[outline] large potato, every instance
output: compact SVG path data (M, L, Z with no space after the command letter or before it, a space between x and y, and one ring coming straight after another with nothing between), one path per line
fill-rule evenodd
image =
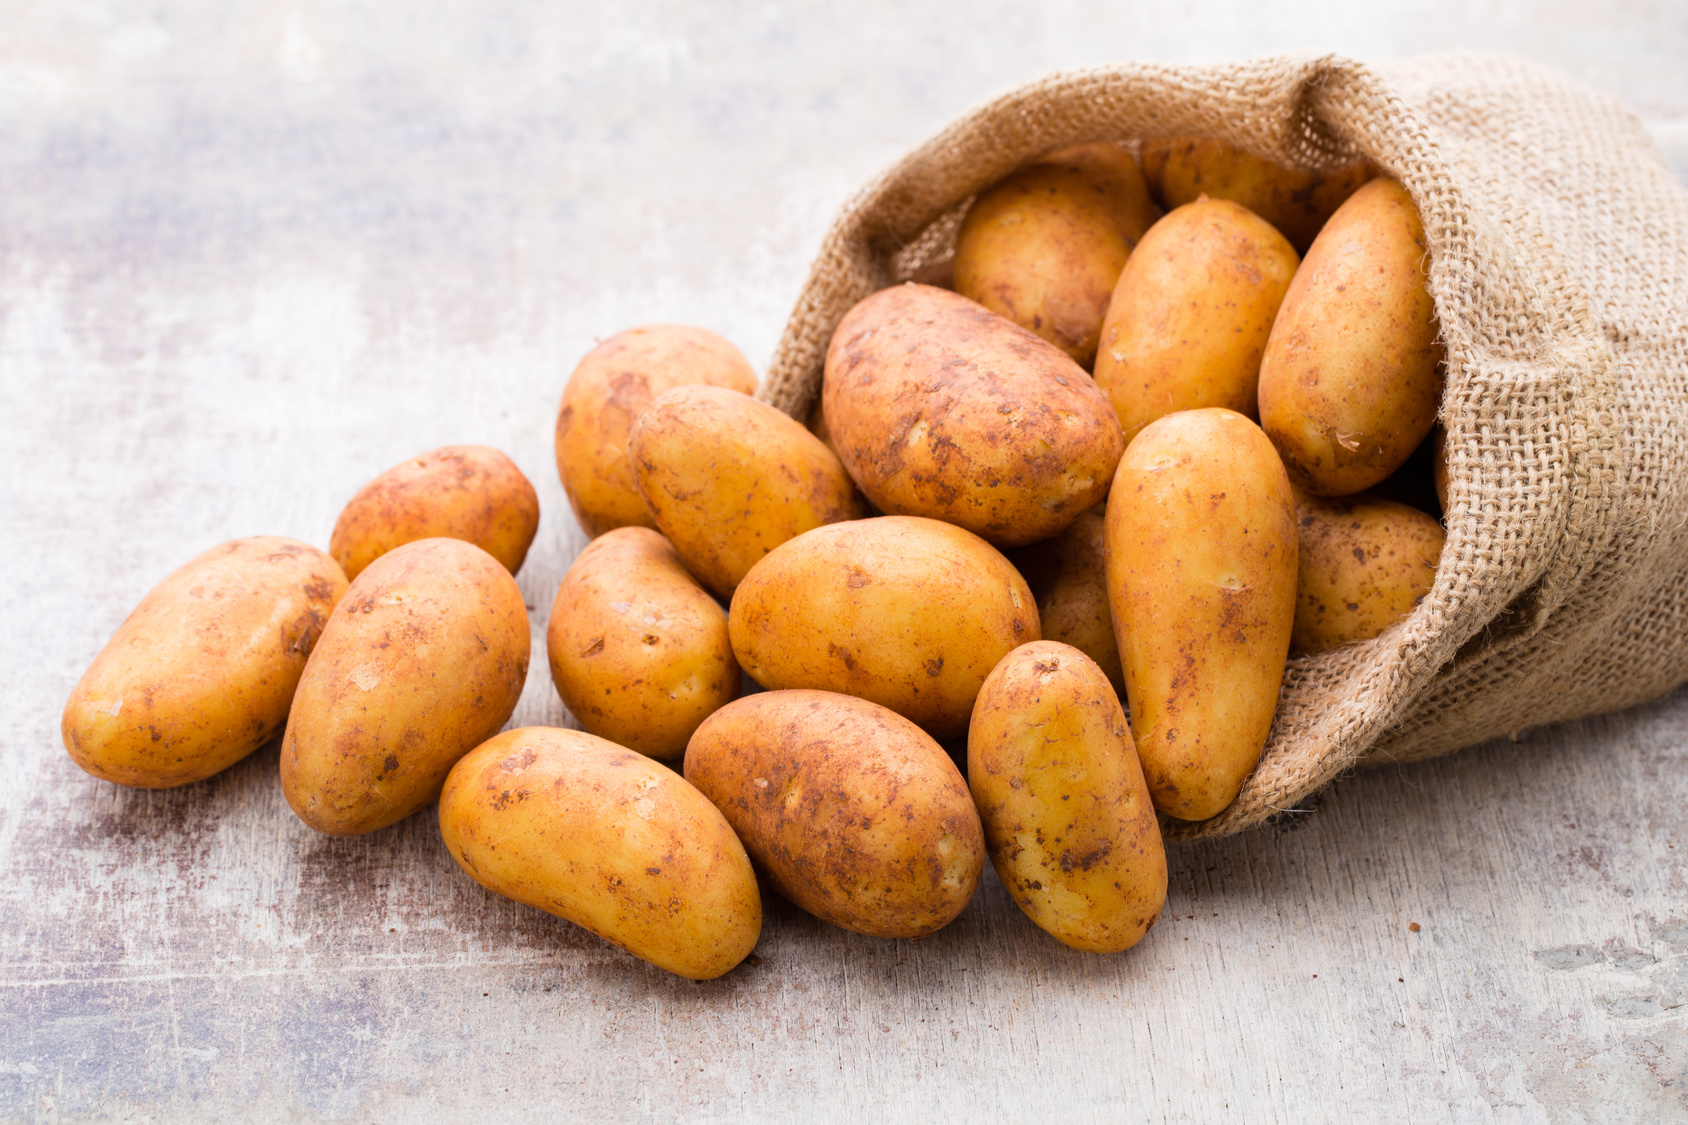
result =
M577 366L565 390L556 424L555 454L562 482L579 524L592 537L621 526L656 527L634 485L626 444L634 419L652 398L678 385L707 384L751 394L756 388L755 371L737 348L717 334L700 328L662 324L626 330L597 345Z
M1097 953L1119 952L1139 942L1160 913L1167 891L1167 864L1157 818L1119 700L1100 668L1075 647L1041 640L1017 648L996 666L982 689L972 717L968 741L968 777L993 865L1014 900L1032 921L1068 946Z
M434 538L406 544L377 559L352 584L326 626L296 691L283 740L280 767L283 791L294 811L311 827L333 836L372 832L405 818L435 800L449 770L464 754L499 730L513 712L525 680L529 654L529 627L522 595L509 571L479 548L458 539Z
M1169 415L1144 428L1122 458L1105 516L1108 583L1136 745L1157 809L1183 820L1202 820L1230 805L1261 753L1273 720L1294 622L1298 560L1294 500L1283 467L1265 434L1244 416L1228 410L1212 408Z
M439 448L411 459L379 475L356 494L338 517L329 550L351 580L379 556L410 541L439 537L461 539L484 549L514 574L518 572L537 531L540 513L537 495L531 483L504 453L486 446L462 445Z
M944 750L916 726L887 709L862 700L821 691L776 691L745 697L714 713L694 734L685 757L685 776L721 810L756 864L780 894L823 920L854 932L883 937L919 937L949 924L971 900L983 867L985 851L979 820L963 778Z
M1134 246L1159 216L1134 156L1116 143L1100 142L1054 152L1019 170L979 195L969 208L957 235L952 277L954 290L1055 344L1086 369L1095 359L1100 329L1114 285Z
M1218 199L1202 199L1173 210L1144 236L1120 275L1102 331L1103 344L1095 363L1095 380L1115 406L1127 444L1151 420L1181 410L1223 406L1253 418L1257 416L1257 387L1261 358L1278 308L1300 261L1292 246L1269 224L1240 204Z
M813 688L860 697L891 708L942 740L964 734L977 691L997 662L1019 644L1040 638L1037 607L1027 584L1002 555L970 532L938 521L912 517L882 517L819 528L782 545L751 570L733 598L728 619L732 647L742 669L767 688Z
M1415 508L1367 493L1341 499L1296 495L1299 550L1298 587L1292 646L1311 655L1376 636L1411 612L1433 584L1446 532L1435 518Z
M305 665L347 583L337 563L322 551L296 540L265 536L230 541L202 553L169 575L146 595L103 648L72 691L63 713L60 734L73 761L95 777L131 786L163 789L205 779L246 757L281 729Z
M440 797L439 830L450 854L478 883L497 893L564 918L660 968L695 980L715 979L741 962L754 949L761 928L761 902L749 857L724 818L704 795L668 768L588 733L533 727L504 732L475 748L452 769Z
M547 637L551 675L562 699L586 730L641 753L664 760L679 759L694 729L711 713L739 695L740 675L729 641L726 613L686 570L671 544L654 530L628 527L611 531L588 544L565 575L552 606Z
M1261 363L1259 389L1260 423L1276 445L1292 480L1307 492L1326 496L1351 494L1377 485L1403 464L1429 432L1437 414L1442 387L1436 311L1426 285L1428 262L1423 228L1412 199L1398 182L1381 177L1366 184L1339 209L1318 237L1284 297Z
M1036 601L1042 638L1073 646L1098 665L1120 697L1125 691L1121 664L1108 597L1105 561L1105 521L1099 513L1086 513L1060 535L1010 552L1007 557L1026 581Z
M1104 498L1123 446L1115 411L1087 373L1053 345L953 292L911 284L878 291L858 304L837 327L827 352L823 390L825 419L840 458L873 505L886 513L933 517L965 528L999 546L1016 546L1055 535Z

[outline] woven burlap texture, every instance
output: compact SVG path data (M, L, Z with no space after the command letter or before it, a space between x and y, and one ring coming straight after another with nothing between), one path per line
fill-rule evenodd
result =
M1633 115L1616 102L1514 59L1486 54L1433 56L1372 67L1337 57L1287 57L1205 68L1133 65L1050 75L975 110L894 166L847 204L825 240L776 353L761 397L802 418L819 390L829 335L856 301L949 256L959 219L973 195L1030 158L1074 143L1194 134L1215 136L1287 164L1325 170L1363 154L1407 187L1421 210L1430 247L1430 285L1448 354L1441 417L1448 433L1451 475L1446 544L1433 589L1406 620L1373 641L1290 662L1274 727L1258 767L1228 811L1201 824L1168 824L1174 839L1229 835L1292 809L1352 766L1428 758L1528 727L1622 708L1661 695L1688 677L1688 244L1688 198Z

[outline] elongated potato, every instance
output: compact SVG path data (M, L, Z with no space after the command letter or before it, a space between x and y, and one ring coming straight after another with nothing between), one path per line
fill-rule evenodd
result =
M1110 494L1106 520L1107 579L1124 672L1135 744L1157 809L1181 820L1206 820L1229 805L1259 758L1272 723L1287 657L1294 616L1298 559L1294 502L1281 462L1260 429L1237 412L1212 408L1169 415L1145 427L1125 453Z
M993 865L1012 897L1032 921L1068 946L1097 953L1121 952L1140 941L1161 912L1167 891L1167 864L1158 821L1119 700L1099 667L1076 648L1050 640L1022 645L1002 660L988 677L973 712L968 741L968 778Z
M547 637L551 674L564 703L589 732L663 761L678 759L702 719L737 696L741 678L729 641L726 613L686 570L671 544L654 530L629 527L608 532L583 549L560 584L550 615Z
M257 749L282 728L306 661L348 584L337 563L322 551L293 539L262 536L229 541L206 551L170 574L145 596L97 656L73 690L62 715L61 733L66 750L79 767L102 780L143 788L169 788L212 777Z
M1437 519L1419 510L1366 492L1349 498L1322 498L1299 493L1296 497L1299 550L1297 597L1292 647L1312 655L1376 636L1411 612L1433 585L1446 533Z
M311 827L333 836L367 833L399 821L435 800L450 768L466 753L498 731L513 713L525 680L529 655L529 626L522 595L509 571L481 549L459 539L435 538L409 543L378 558L352 584L326 626L296 691L283 740L280 767L283 791L295 813Z
M762 914L756 879L747 854L724 818L703 794L667 767L595 736L570 730L528 727L505 732L477 746L454 766L440 795L440 833L452 857L478 883L499 894L566 919L656 966L696 981L718 978L750 955L759 937Z
M1094 512L1084 514L1061 535L1012 551L1006 556L1026 581L1036 601L1042 638L1073 646L1099 666L1119 697L1125 694L1123 675L1108 598L1105 559L1105 522L1102 516Z
M798 906L833 925L874 937L919 937L948 925L972 899L986 854L980 825L964 780L946 752L916 726L887 709L859 699L818 691L775 691L744 697L713 714L694 734L685 757L685 776L720 809L771 886Z

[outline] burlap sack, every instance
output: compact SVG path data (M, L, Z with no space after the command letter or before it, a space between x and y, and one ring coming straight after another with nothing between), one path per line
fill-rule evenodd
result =
M1275 724L1261 761L1233 806L1212 821L1171 827L1176 839L1231 834L1286 811L1352 766L1427 758L1523 728L1625 707L1661 695L1688 677L1688 197L1632 114L1615 102L1507 57L1458 54L1371 67L1336 57L1292 57L1213 67L1126 66L1055 75L1015 90L965 117L887 171L845 207L825 241L778 348L762 397L801 418L817 393L830 332L857 300L947 256L970 197L1029 158L1073 143L1184 134L1211 134L1285 163L1323 170L1363 154L1405 184L1419 205L1430 244L1430 283L1448 353L1443 410L1452 466L1446 545L1434 587L1408 619L1373 641L1290 663Z

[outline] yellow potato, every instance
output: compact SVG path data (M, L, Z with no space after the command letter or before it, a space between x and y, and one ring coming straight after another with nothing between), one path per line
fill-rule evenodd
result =
M843 929L878 937L917 937L936 931L954 919L972 899L986 855L980 824L963 778L945 751L916 726L887 709L862 700L821 691L776 691L744 697L713 714L694 734L685 757L685 777L720 809L773 889L803 909Z
M529 625L522 596L510 572L480 548L458 539L434 538L408 543L378 558L353 583L330 618L296 691L282 744L280 770L284 794L295 812L311 827L331 835L365 834L403 819L435 800L449 770L463 755L498 731L513 713L525 680L529 655Z
M1300 261L1292 247L1273 227L1243 206L1225 200L1204 198L1173 210L1145 235L1121 274L1103 327L1103 345L1095 363L1095 380L1116 409L1127 444L1149 421L1180 410L1222 406L1254 418L1258 412L1256 393L1261 358L1278 308Z
M331 539L330 552L352 580L376 558L397 547L419 539L441 537L465 540L488 552L513 574L518 573L538 528L539 502L532 484L505 454L485 446L462 445L439 448L411 459L382 473L358 492L341 513Z
M1123 446L1115 411L1087 373L1053 345L957 294L911 283L879 291L852 308L833 335L825 362L824 414L840 458L872 504L886 513L931 517L961 526L999 546L1017 546L1055 535L1104 498Z
M583 549L561 583L551 610L547 638L551 673L561 698L587 731L659 760L678 760L695 728L712 712L738 696L741 677L729 643L726 613L686 570L671 544L654 530L630 527L612 530Z
M636 417L652 398L678 385L707 384L751 394L757 389L755 371L736 347L716 334L700 328L664 324L626 330L601 343L578 364L565 391L556 424L555 453L561 479L580 526L592 537L621 526L656 527L634 484L628 457L628 436Z
M1114 285L1134 246L1159 216L1133 155L1115 143L1101 142L1055 152L1019 170L980 194L970 207L957 235L953 269L953 289L1054 344L1087 369L1095 359L1100 328Z
M1036 601L1043 639L1062 642L1078 649L1099 666L1119 697L1125 694L1123 675L1108 599L1104 544L1104 518L1096 512L1085 513L1061 535L1012 551L1006 556L1026 581Z
M1109 499L1105 526L1108 584L1126 683L1134 739L1156 807L1174 818L1201 821L1230 805L1262 751L1275 712L1294 620L1298 561L1294 501L1283 467L1262 431L1242 415L1219 407L1168 415L1144 428L1123 456Z
M972 717L968 741L968 779L993 865L1012 898L1033 922L1068 946L1096 953L1120 952L1139 942L1158 917L1167 895L1167 864L1157 818L1119 700L1100 668L1076 648L1050 640L1018 647L996 666L982 689Z
M595 736L570 730L531 727L504 732L477 747L454 766L440 795L440 833L452 857L478 883L499 894L566 919L660 968L697 981L720 977L752 952L761 931L761 900L749 858L727 822L705 796L668 768Z
M997 662L1019 644L1039 638L1039 617L1030 589L1004 557L977 536L951 525L918 517L883 517L831 525L800 536L772 552L746 576L730 606L729 631L735 656L746 673L767 688L813 688L860 697L890 708L942 739L964 734L977 691Z
M1299 563L1292 647L1311 655L1375 637L1410 613L1433 584L1445 536L1442 525L1430 515L1409 506L1369 494L1334 499L1297 494L1296 503L1299 532Z
M1318 495L1347 495L1377 485L1402 465L1429 432L1437 413L1442 387L1437 315L1426 285L1428 263L1424 230L1409 194L1394 180L1379 178L1367 183L1338 210L1315 241L1283 300L1261 363L1259 387L1260 419L1297 487Z
M638 416L628 441L634 479L656 523L694 576L716 594L728 599L751 566L778 545L809 529L864 515L853 483L834 454L800 423L776 409L735 391L705 386L685 386L661 394Z
M208 778L250 754L282 728L304 667L347 583L337 563L322 551L292 539L264 536L228 541L190 560L154 587L119 627L74 688L62 714L61 733L65 747L78 766L102 780L144 788L169 788Z

